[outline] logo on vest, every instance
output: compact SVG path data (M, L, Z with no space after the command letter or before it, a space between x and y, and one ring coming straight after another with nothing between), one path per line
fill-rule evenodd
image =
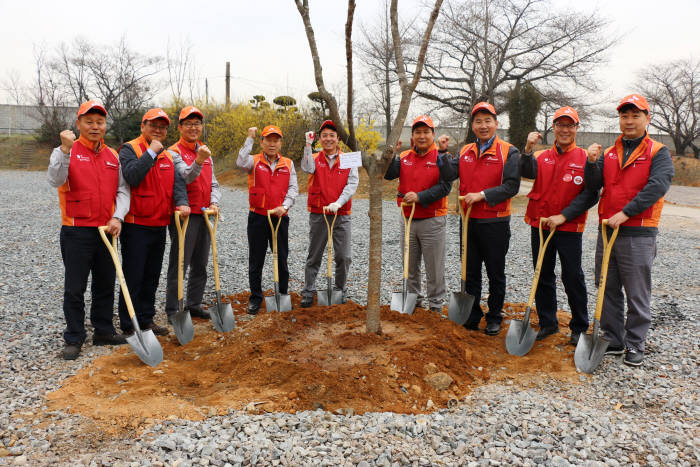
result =
M107 161L106 160L106 165L110 167L118 167L118 164L113 162Z
M500 160L497 157L493 156L488 156L484 159L487 161L489 161L496 162Z
M612 160L616 160L617 158L617 154L613 152L612 152L608 154L608 158Z
M405 159L402 159L402 163L408 166L410 166L414 164L409 160L407 158L403 158Z
M544 158L543 162L548 164L551 165L553 165L557 162L552 158L547 157L545 158Z
M170 168L170 165L166 163L160 163L159 166L159 168L164 169Z
M582 177L578 175L576 176L575 176L573 180L575 185L581 185L583 182L583 177Z
M474 162L474 157L470 154L465 154L463 158L464 158L465 162L470 162L468 163Z
M578 165L574 163L571 163L569 166L570 168L575 169L584 169L583 165Z
M567 173L565 175L564 173L563 180L565 182L571 182L573 178L573 176L571 174Z
M86 162L90 162L90 157L85 155L77 154L76 156L78 161Z
M260 170L270 172L270 168L266 165L262 164L258 164L257 169L258 170Z
M285 167L281 167L283 168L279 168L276 172L279 174L285 174L289 173L289 170Z

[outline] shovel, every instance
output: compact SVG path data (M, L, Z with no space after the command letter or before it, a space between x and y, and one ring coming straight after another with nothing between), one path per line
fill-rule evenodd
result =
M282 312L287 311L291 311L292 307L290 295L286 294L281 294L279 291L278 253L277 248L277 233L283 217L279 217L277 223L276 228L273 224L271 217L272 210L268 210L267 215L269 224L272 231L273 268L274 274L273 278L274 292L274 296L269 297L265 297L265 302L267 311L277 311Z
M390 309L404 314L413 314L417 300L417 294L407 292L407 283L409 268L409 255L410 229L411 223L415 210L415 203L406 203L402 202L400 207L405 229L404 236L403 274L402 287L402 292L392 293L392 297ZM403 207L411 205L411 210L410 217L406 218Z
M619 231L619 226L615 228L609 242L607 235L607 227L608 219L603 219L601 229L604 249L603 252L602 264L594 320L593 331L591 335L586 334L582 334L575 350L574 359L576 368L586 373L591 373L595 370L602 360L610 342L600 333L600 320L607 278L608 266L613 245Z
M523 320L511 320L508 332L506 336L506 348L509 354L517 356L523 356L527 354L534 345L536 338L536 334L534 330L530 325L531 308L534 300L539 279L544 256L548 244L555 233L555 228L552 229L543 244L543 232L542 225L545 218L540 218L539 223L539 249L533 279L525 313Z
M133 335L126 337L126 341L131 347L135 354L146 364L150 366L157 366L163 359L163 354L162 347L151 329L144 331L141 330L135 315L132 303L117 253L117 238L113 235L111 244L105 233L106 226L101 226L97 229L112 257L120 284L126 306L135 331Z
M465 196L458 196L458 207L463 226L462 233L461 272L461 277L460 292L453 292L450 297L448 307L448 318L459 325L463 325L468 319L475 300L474 296L466 292L467 246L467 239L468 223L472 206L473 205L469 205L465 214L462 204Z
M185 345L193 339L194 329L189 311L185 310L183 297L184 267L184 257L185 235L190 217L185 217L184 222L180 222L181 216L178 210L174 214L174 219L178 235L178 284L177 288L178 298L178 310L173 317L172 322L175 333L178 340L181 345Z
M218 211L207 209L203 209L203 213L207 227L209 231L210 235L212 250L212 258L214 274L216 297L216 308L210 313L213 326L219 332L228 332L235 327L235 320L232 309L231 304L222 302L220 290L220 283L218 263L218 255L216 241L216 230L218 226L219 218ZM213 225L209 220L209 215L214 216Z
M321 306L326 306L338 304L342 304L343 300L343 292L339 290L333 290L332 285L332 268L331 264L333 256L333 230L334 224L337 218L337 211L333 217L333 221L329 224L326 212L327 210L327 206L323 206L323 215L327 228L328 233L327 252L327 289L324 291L319 291L318 298L318 304Z

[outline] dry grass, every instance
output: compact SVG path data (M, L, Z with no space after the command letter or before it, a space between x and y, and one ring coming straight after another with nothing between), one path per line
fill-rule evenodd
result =
M673 159L675 171L675 175L673 181L673 185L682 185L687 186L700 187L700 160L690 157L686 157L674 156Z

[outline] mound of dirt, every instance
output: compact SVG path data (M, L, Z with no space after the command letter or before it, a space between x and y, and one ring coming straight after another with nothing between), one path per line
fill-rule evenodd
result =
M496 338L466 329L433 312L418 308L413 315L403 315L382 307L382 334L366 334L365 329L365 308L352 302L342 305L301 309L299 295L292 295L294 311L286 313L259 313L254 319L245 314L247 294L229 296L237 319L237 327L228 334L217 333L208 321L195 320L195 338L189 345L180 346L173 335L160 339L166 359L156 368L144 366L127 345L117 348L114 353L97 359L74 376L66 380L61 388L47 396L51 409L65 409L111 425L135 427L148 420L173 418L202 419L234 410L291 412L321 408L331 411L419 413L446 407L451 399L462 399L473 387L492 381L513 379L522 384L551 377L577 383L572 347L566 345L566 333L560 333L536 344L527 356L519 358L507 354L504 343L507 325ZM506 310L511 317L521 316L525 306L506 304ZM568 322L566 315L561 314L562 327Z

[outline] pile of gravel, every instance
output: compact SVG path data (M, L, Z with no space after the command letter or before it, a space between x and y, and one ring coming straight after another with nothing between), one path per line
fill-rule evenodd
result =
M700 232L662 229L654 268L653 325L648 337L648 355L642 368L626 368L618 358L606 358L593 377L580 376L583 384L571 386L545 377L534 386L520 387L517 381L480 387L456 407L428 415L327 413L321 411L286 414L254 415L235 411L200 422L177 420L159 421L146 432L119 440L90 430L90 421L62 411L48 412L44 395L99 355L110 353L110 349L90 346L90 335L77 362L65 362L59 358L64 324L62 313L63 271L58 243L60 224L56 193L47 183L43 172L1 171L0 176L0 318L0 464L7 465L302 465L570 465L698 465L700 461L700 414L698 396L699 314ZM222 285L226 293L247 290L246 192L223 189L223 222L218 227ZM507 301L525 302L532 278L529 232L520 215L511 220L512 236L507 265ZM368 233L367 200L356 200L353 205L353 262L348 297L362 304L366 299ZM400 286L399 213L394 203L384 203L384 258L382 276L382 303L389 303L391 292ZM303 195L290 213L290 290L301 291L308 238L308 216ZM448 224L447 274L448 290L457 290L459 282L458 217L451 215ZM594 302L593 267L596 215L584 236L584 267L592 311ZM158 294L158 319L163 321L164 276ZM270 254L264 273L264 288L271 287ZM213 283L206 290L206 301L213 299ZM559 304L567 310L562 289Z

